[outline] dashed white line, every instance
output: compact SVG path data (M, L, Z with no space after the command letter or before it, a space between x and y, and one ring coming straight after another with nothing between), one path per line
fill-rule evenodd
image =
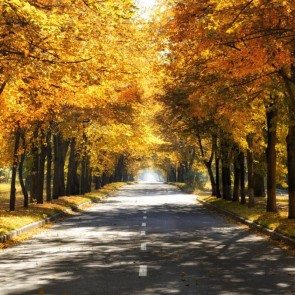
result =
M142 226L145 227L146 227L146 223L142 223Z
M147 276L147 266L145 265L140 265L139 270L139 277L142 277Z
M146 243L142 243L141 246L141 251L146 251L147 249L147 244Z
M141 231L141 236L142 236L146 235L146 231Z
M147 219L147 216L144 216L143 219Z

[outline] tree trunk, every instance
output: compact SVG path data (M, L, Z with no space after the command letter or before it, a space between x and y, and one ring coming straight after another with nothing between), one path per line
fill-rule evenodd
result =
M66 141L64 141L60 135L55 135L54 138L54 166L53 187L53 199L57 199L60 196L64 196L65 194L65 179L64 172L65 160L69 143Z
M245 157L243 152L240 152L238 157L240 173L240 188L241 204L246 204L245 184Z
M231 191L231 174L229 165L226 163L227 164L222 164L222 183L223 199L228 200L232 200Z
M217 155L217 154L216 152L215 158L215 162L216 178L216 197L219 198L221 197L220 186L220 169L219 167L220 159Z
M207 169L208 174L210 179L211 188L211 192L212 196L216 196L217 195L216 184L213 173L212 168L212 164L214 156L217 138L217 137L213 135L212 137L211 146L211 152L209 160L206 160L206 159L202 142L202 140L199 134L197 136L200 149L203 161Z
M23 177L23 165L25 160L26 154L26 147L25 136L23 132L21 135L22 140L22 144L24 151L21 155L20 157L19 170L18 168L19 175L19 179L22 190L22 191L24 198L24 207L27 208L29 207L29 197L26 185L25 184Z
M247 139L249 147L247 151L247 159L248 177L248 193L249 197L248 202L248 207L251 208L255 206L254 192L253 183L253 154L251 150L252 148L253 135L249 135Z
M78 167L78 163L76 155L76 139L72 137L70 145L70 153L68 167L67 181L66 190L66 194L67 196L74 195L78 195L79 193L79 180L77 172Z
M288 218L291 219L295 219L295 127L290 124L287 139L287 153L288 179L289 199L289 207Z
M255 168L254 167L253 180L253 187L254 197L265 197L265 185L264 176L259 173L255 172Z
M31 204L36 198L37 200L38 190L38 184L39 178L38 180L39 161L39 154L37 144L36 142L38 137L38 128L36 128L34 132L34 141L35 141L33 146L31 149L31 153L33 161L32 164L31 173L31 177L30 196L30 200Z
M94 183L96 191L97 190L101 188L102 177L100 176L95 176L94 179Z
M51 202L52 201L51 186L52 168L52 148L51 137L51 133L52 132L48 131L46 139L47 144L46 153L47 160L46 175L46 200L47 202Z
M278 111L276 107L272 104L266 108L267 128L267 146L266 150L267 168L267 212L277 212L276 197L276 143L277 139L276 135Z
M14 211L15 210L16 200L16 178L18 162L18 153L20 141L20 135L21 137L19 125L15 132L15 137L14 152L13 157L12 176L11 180L10 197L10 211Z
M213 172L212 167L212 163L210 160L209 162L205 162L205 165L207 169L207 173L208 171L211 187L211 194L212 196L216 196L217 195L216 190L217 192L216 187L216 183L215 181Z
M43 204L44 202L43 196L44 186L44 178L46 155L46 147L43 142L44 138L45 140L44 135L42 131L42 137L40 141L41 149L39 156L39 161L38 172L37 177L38 175L37 192L37 203L39 204Z
M295 219L295 89L295 67L293 64L292 67L291 78L282 70L279 72L283 79L284 80L289 97L288 98L288 112L289 118L288 135L286 140L287 144L287 157L288 179L289 201L288 219Z
M232 201L237 202L239 202L240 182L240 173L239 160L237 156L234 161L234 183L233 196Z
M123 179L123 172L125 163L124 162L124 156L120 156L117 163L114 173L114 181L117 182L121 182Z

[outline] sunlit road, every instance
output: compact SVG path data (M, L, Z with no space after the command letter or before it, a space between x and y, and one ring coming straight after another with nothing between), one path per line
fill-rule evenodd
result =
M2 251L0 255L0 294L39 294L40 289L44 289L44 295L85 295L108 294L125 295L140 294L144 295L155 294L277 294L295 294L295 258L284 251L277 248L259 236L254 235L214 214L196 203L193 196L182 194L173 187L161 184L140 184L132 186L125 186L117 195L77 216L66 219L19 246Z

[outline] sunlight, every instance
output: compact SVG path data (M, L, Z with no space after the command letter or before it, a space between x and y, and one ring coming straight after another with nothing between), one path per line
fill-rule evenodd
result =
M136 0L136 2L139 8L139 13L140 17L144 18L149 19L150 16L155 8L157 4L157 0Z
M138 4L139 7L142 8L146 9L147 8L153 8L156 4L156 0L137 0Z
M153 183L165 182L164 181L164 179L161 173L158 171L154 169L145 169L140 172L137 177L138 182Z

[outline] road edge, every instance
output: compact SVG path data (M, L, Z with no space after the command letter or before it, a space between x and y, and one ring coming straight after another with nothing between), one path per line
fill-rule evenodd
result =
M232 212L214 205L203 200L200 200L197 195L196 200L201 204L206 207L231 218L236 221L248 226L250 228L266 235L272 239L273 240L282 242L289 246L295 247L295 239L286 236L274 230L269 229L236 214Z
M114 190L106 194L93 199L93 200L88 201L81 204L77 206L72 206L68 209L61 211L43 219L34 222L26 225L22 227L11 231L6 234L2 235L0 235L0 243L4 243L22 234L24 234L41 227L51 222L55 221L59 218L69 213L74 212L80 211L82 207L94 203L98 203L104 199L108 197L110 197L114 195L118 192L118 190Z

